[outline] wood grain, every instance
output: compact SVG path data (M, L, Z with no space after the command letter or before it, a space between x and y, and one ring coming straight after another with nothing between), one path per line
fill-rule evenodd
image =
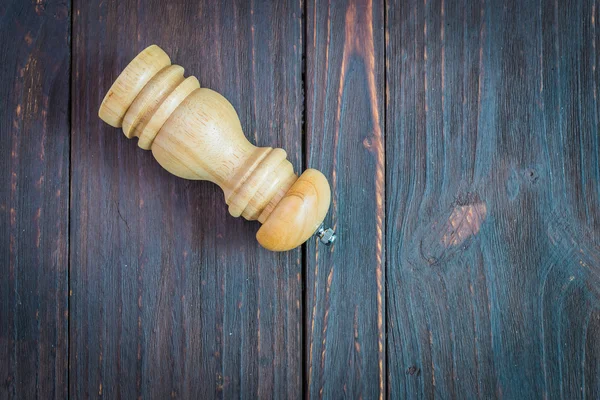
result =
M389 398L596 398L599 394L600 342L596 341L600 309L598 163L597 36L598 4L590 1L557 2L479 1L452 2L443 0L387 1L386 57L387 184L388 392ZM471 219L456 217L470 211Z
M68 351L67 329L68 307L68 264L69 122L68 118L70 49L69 42L70 15L68 3L50 0L40 4L18 1L3 1L0 8L0 139L0 264L0 399L67 398Z
M599 88L600 4L595 0L556 1L428 0L237 1L73 1L71 20L69 1L1 1L0 5L0 217L0 398L445 398L595 399L600 397L600 181ZM284 148L296 170L319 168L332 183L332 207L327 220L340 235L331 249L311 240L305 249L276 255L256 246L254 236L260 225L229 217L221 192L210 183L184 181L165 172L151 156L97 118L98 105L116 76L139 51L155 42L207 87L221 92L233 105L252 144ZM73 22L72 59L69 38Z
M331 249L309 242L307 249L305 346L307 395L312 398L383 398L385 391L385 296L384 291L385 169L383 129L384 45L383 27L384 10L382 1L308 1L306 16L306 113L307 166L321 170L330 180L332 187L332 203L330 218L339 238Z
M301 3L289 1L270 5L262 2L228 1L218 2L110 1L98 2L74 1L74 41L72 158L73 190L71 271L73 292L71 332L71 393L76 397L168 398L297 397L301 394L301 250L278 254L263 251L253 239L259 225L229 217L221 192L211 183L183 181L170 175L146 153L97 118L97 110L105 92L125 65L144 47L155 42L171 55L173 62L187 67L187 74L197 75L202 86L221 92L237 110L246 135L255 145L283 147L297 171L301 160Z

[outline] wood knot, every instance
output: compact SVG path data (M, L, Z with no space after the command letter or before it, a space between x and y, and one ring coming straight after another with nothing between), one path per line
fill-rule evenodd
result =
M458 196L449 209L434 217L432 222L425 226L418 238L419 257L430 266L438 265L449 260L459 253L468 249L473 238L478 234L487 215L487 204L475 193L466 193Z
M525 177L529 182L533 184L537 183L539 176L536 170L532 168L527 168L524 173Z
M443 234L441 240L445 247L458 246L464 242L468 238L476 235L479 231L482 223L486 216L487 210L486 204L480 201L478 197L467 196L465 200L457 200L447 221L443 230Z

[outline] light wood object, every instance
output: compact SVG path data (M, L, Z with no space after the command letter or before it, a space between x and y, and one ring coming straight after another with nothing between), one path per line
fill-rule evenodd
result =
M158 46L152 45L141 52L123 71L109 90L100 107L99 115L102 120L114 127L121 127L128 138L137 137L139 147L151 151L160 165L173 174L186 179L212 181L222 188L231 216L260 221L262 225L256 236L261 246L273 251L284 251L296 248L317 232L323 243L330 244L336 239L332 230L320 228L330 205L330 187L322 172L309 168L299 177L295 174L284 149L253 146L244 136L238 116L230 103L217 92L202 87L194 76L184 78L184 68L171 64L169 56Z

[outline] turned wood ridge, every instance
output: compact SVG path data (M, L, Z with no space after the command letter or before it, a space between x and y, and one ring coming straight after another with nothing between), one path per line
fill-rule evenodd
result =
M121 127L128 138L139 137L138 146L151 151L161 166L174 175L187 179L212 181L222 188L231 216L260 221L262 225L256 236L261 246L273 251L286 251L299 246L316 233L326 245L336 240L332 229L323 230L322 225L330 204L330 189L327 179L318 170L308 169L298 179L284 149L267 147L259 148L252 145L244 136L238 116L230 103L217 92L202 87L194 76L184 78L184 68L171 64L169 56L158 46L152 45L141 52L123 71L109 90L99 109L99 117L113 127Z

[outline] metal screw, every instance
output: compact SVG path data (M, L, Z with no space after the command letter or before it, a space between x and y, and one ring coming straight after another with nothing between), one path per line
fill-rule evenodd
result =
M336 235L333 229L329 228L325 229L323 224L321 224L321 225L317 230L315 234L315 235L319 237L320 242L328 246L332 244L333 244L336 239Z

